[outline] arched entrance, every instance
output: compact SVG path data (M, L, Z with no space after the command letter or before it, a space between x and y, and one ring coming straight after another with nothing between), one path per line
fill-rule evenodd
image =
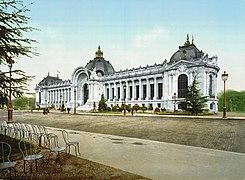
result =
M187 94L188 83L188 79L187 75L183 74L181 74L178 78L178 98L185 98Z
M89 93L88 84L84 84L83 89L83 98L84 96L83 100L83 104L87 104L86 103L89 97Z

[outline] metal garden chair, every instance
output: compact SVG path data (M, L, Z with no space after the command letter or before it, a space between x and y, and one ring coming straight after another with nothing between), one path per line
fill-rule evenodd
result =
M42 154L38 154L37 152L37 148L30 143L26 141L30 140L28 138L26 139L21 139L19 143L19 148L23 156L24 164L24 173L25 171L26 161L30 162L31 163L30 166L30 171L32 174L32 163L35 162L36 170L37 172L37 161L43 158L43 155Z
M0 142L0 152L1 156L0 163L0 171L2 171L8 169L9 169L10 175L11 178L11 172L13 168L14 170L16 163L15 161L10 161L11 147L8 143L4 142Z
M33 138L32 136L33 142L34 143L39 143L40 146L41 144L41 142L42 134L39 129L37 125L33 125L32 123L31 127L32 125L33 134Z
M45 147L48 146L48 140L49 136L53 136L55 134L53 133L49 133L46 127L41 125L37 125L37 127L41 135L41 138L43 138L43 142L45 142L43 144Z
M14 135L15 138L22 138L23 137L23 133L20 123L13 123Z
M48 147L50 151L49 154L48 161L49 161L51 153L53 153L57 154L56 161L59 159L59 156L61 152L65 152L66 148L67 147L60 147L58 144L58 136L54 134L50 135L48 137Z
M76 155L77 157L77 152L78 152L80 156L79 146L79 142L77 141L70 141L69 139L69 135L67 131L63 130L62 131L63 139L64 139L66 146L66 154L67 152L67 147L69 150L69 154L70 152L70 146L74 146Z

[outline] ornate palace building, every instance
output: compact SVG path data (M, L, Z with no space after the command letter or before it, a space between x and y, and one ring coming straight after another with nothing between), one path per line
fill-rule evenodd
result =
M72 74L70 80L63 80L58 77L53 77L48 74L35 88L36 94L36 107L47 107L54 106L59 109L63 102L65 106L73 109L75 105L77 110L89 110L94 108L94 106L98 107L98 103L103 93L108 106L122 105L125 101L127 105L132 106L135 104L152 108L164 108L169 111L173 111L175 108L180 110L186 95L188 85L192 84L194 76L198 76L199 86L203 95L208 97L207 107L213 112L217 112L217 76L219 69L217 62L217 56L208 57L208 55L198 49L194 43L192 37L192 42L189 41L189 37L187 34L187 39L183 46L179 46L179 48L172 56L169 61L166 60L160 64L148 65L144 67L133 68L124 70L116 71L110 62L104 58L100 46L95 54L95 58L87 63L85 67L77 67Z

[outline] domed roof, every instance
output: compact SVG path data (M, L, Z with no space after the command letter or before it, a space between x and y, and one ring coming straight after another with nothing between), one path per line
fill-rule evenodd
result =
M89 61L85 67L86 68L90 70L94 70L96 67L96 73L101 76L110 74L114 73L115 71L113 67L110 62L104 59L103 56L103 52L101 50L100 46L98 46L98 51L96 51L95 56L95 58L94 59Z
M170 59L170 63L172 63L176 62L180 60L192 60L197 58L201 58L202 54L202 50L201 52L194 44L194 40L192 36L192 42L191 44L189 40L189 36L187 33L187 40L184 44L183 46L179 46L179 50L174 53Z
M40 81L38 85L41 86L50 85L62 82L62 79L59 78L57 74L57 77L50 76L48 72L48 76L46 77L44 77L44 79Z

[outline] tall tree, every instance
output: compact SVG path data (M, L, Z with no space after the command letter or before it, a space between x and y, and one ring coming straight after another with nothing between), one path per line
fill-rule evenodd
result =
M185 104L184 108L193 115L196 115L197 113L201 113L206 110L205 105L206 107L206 103L208 100L206 96L202 96L200 89L198 89L198 85L197 76L195 76L193 81L191 85L189 87L188 85L186 100L185 99Z
M36 29L27 25L30 18L25 15L30 10L26 7L31 4L25 5L22 0L0 0L0 64L3 68L3 66L12 66L14 62L21 57L31 57L34 55L38 55L36 48L31 45L37 41L26 37L27 33ZM32 78L23 71L21 70L13 70L12 73L13 77L10 79L9 71L4 71L0 70L0 106L7 104L9 92L10 82L11 80L12 91L14 96L21 95L26 89L27 82Z
M227 90L226 93L226 108L227 112L245 112L245 105L244 107L245 101L245 91L239 91L231 90ZM219 111L223 111L224 96L224 92L220 92L218 96L219 101L218 102L218 109Z
M101 100L99 102L98 110L99 112L103 112L107 111L107 106L106 101L104 97L104 94L101 95Z
M18 97L13 100L13 108L16 109L26 110L31 109L35 107L35 99L34 97L30 97L20 96L22 97Z

